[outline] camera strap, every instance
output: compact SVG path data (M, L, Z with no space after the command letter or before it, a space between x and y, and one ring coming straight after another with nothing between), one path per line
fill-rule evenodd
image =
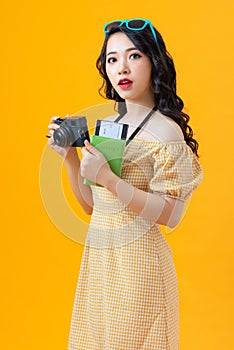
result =
M147 122L157 109L157 106L154 106L152 109L143 120L130 136L126 142L126 145L128 145L131 140L135 137ZM113 121L116 122L117 122L124 117L124 116L127 112L123 114L121 114Z

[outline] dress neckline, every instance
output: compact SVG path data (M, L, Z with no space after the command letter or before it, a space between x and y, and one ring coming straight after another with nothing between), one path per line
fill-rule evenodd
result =
M169 141L162 141L158 140L152 141L144 139L139 137L135 137L132 141L140 141L145 143L160 144L164 145L165 144L186 144L186 141L185 140Z

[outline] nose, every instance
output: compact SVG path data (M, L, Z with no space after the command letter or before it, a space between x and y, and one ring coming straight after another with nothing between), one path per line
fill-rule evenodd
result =
M119 65L118 70L119 75L126 74L127 74L131 71L130 70L129 66L125 59L123 59L119 61Z

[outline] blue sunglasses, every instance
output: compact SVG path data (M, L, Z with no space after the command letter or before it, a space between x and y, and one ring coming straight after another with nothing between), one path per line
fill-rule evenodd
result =
M147 25L149 25L150 28L154 38L157 43L157 38L156 33L150 21L145 19L139 18L132 18L134 19L126 20L117 20L110 22L106 23L104 26L104 33L107 34L113 28L120 27L125 24L126 28L130 29L128 30L139 31L144 30Z

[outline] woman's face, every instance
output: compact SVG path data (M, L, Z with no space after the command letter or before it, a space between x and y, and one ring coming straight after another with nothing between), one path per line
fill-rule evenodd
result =
M130 39L122 32L118 32L111 35L107 43L106 58L106 71L109 79L113 87L120 96L120 97L129 102L140 104L154 104L154 100L151 85L152 85L151 80L152 65L148 56L147 56L137 49Z

